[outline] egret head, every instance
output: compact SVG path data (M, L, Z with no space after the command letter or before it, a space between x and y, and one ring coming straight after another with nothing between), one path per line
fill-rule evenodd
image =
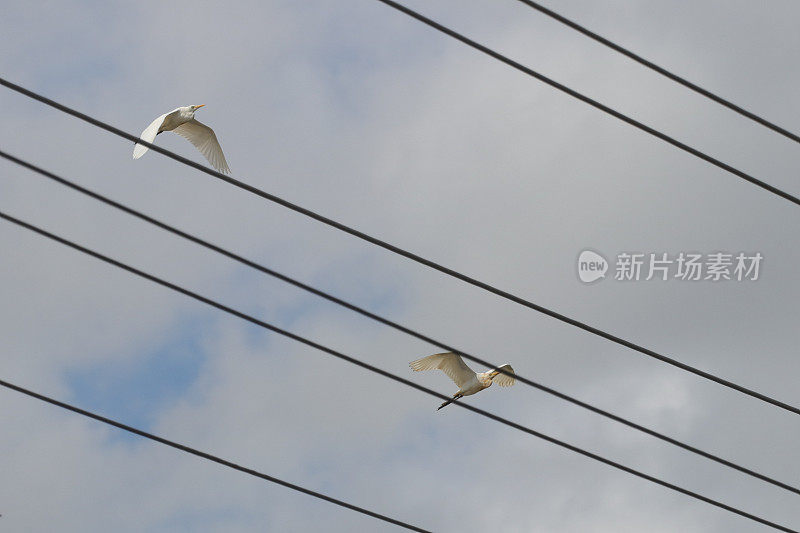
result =
M514 370L509 364L505 364L486 372L492 382L496 379L500 387L509 387L513 385L515 381Z

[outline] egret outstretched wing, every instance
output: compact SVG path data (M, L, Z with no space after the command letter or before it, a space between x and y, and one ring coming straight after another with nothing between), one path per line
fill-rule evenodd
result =
M229 174L230 170L228 166L221 147L213 130L195 119L191 119L175 128L173 131L190 141L204 156L212 166L220 172Z
M159 129L163 123L167 114L163 114L151 122L151 124L144 130L140 136L141 139L152 144L155 139ZM138 159L148 151L148 147L140 144L136 144L133 153L133 159Z
M428 356L410 363L411 368L415 371L431 370L436 369L444 371L447 376L454 381L459 388L463 388L471 380L475 378L475 372L467 366L459 355L451 352L446 352Z
M513 375L508 375L503 373L500 373L495 376L492 381L498 385L502 387L509 387L515 384L514 371L510 364L505 364L497 368L499 370L503 370L508 372Z

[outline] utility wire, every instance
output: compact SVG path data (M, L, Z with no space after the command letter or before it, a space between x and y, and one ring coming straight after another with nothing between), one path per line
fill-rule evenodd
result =
M483 45L392 0L377 0L379 1L471 47L551 86L606 113L697 157L768 191L800 206L800 198L769 184L663 133L570 88Z
M452 400L448 396L386 371L368 363L295 334L182 287L99 253L0 211L0 218L67 246L131 273L194 299L268 330L353 364L397 382L426 393L439 399ZM542 433L520 424L463 402L454 402L454 404L518 430L608 465L628 473L738 515L788 533L800 533L800 532L767 520L739 509L660 479Z
M502 373L513 376L518 381L578 406L701 456L797 494L800 494L800 489L769 477L633 422L534 381L521 375L505 371L495 363L491 363L385 318L344 300L248 259L129 207L28 162L0 150L0 156L56 182L142 220L171 233L275 278L399 331L448 351L457 353L465 358L490 368L496 368Z
M579 24L532 0L517 0L520 2L536 10L581 33L603 45L668 78L711 100L784 136L791 140L800 143L800 136L793 133L719 96L658 65L627 49L607 39Z
M516 303L653 358L770 404L800 415L800 408L791 405L689 365L557 312L459 272L329 218L277 196L214 170L157 145L150 143L99 120L8 81L0 77L0 84L29 97L135 143L141 144L172 159L253 194L387 250L508 300Z
M314 497L362 514L393 524L406 529L422 533L430 533L430 531L412 525L326 495L316 491L303 487L237 464L219 457L136 428L103 416L60 401L0 379L0 386L13 390L37 399L134 434L227 467Z

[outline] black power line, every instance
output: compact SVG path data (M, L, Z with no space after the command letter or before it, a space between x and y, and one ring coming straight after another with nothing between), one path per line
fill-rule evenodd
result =
M263 328L353 364L397 382L444 400L451 400L450 396L445 395L350 356L268 323L175 284L118 261L0 211L0 218L29 230L114 266L182 294ZM520 424L463 402L453 402L461 407L523 432L539 438L636 476L762 524L789 533L800 533L796 531L746 512L734 507L665 481L542 433Z
M0 84L29 97L121 137L143 145L172 159L253 194L387 250L508 300L539 312L588 332L724 386L796 414L800 414L800 409L789 404L694 367L599 329L471 277L341 223L284 199L209 168L162 147L145 141L106 123L1 78Z
M374 313L257 263L147 215L32 164L0 150L0 156L56 182L122 211L189 241L197 244L254 269L376 321L445 350L457 353L474 362L496 369L498 364L488 362ZM749 475L753 477L800 495L800 489L769 477L645 427L522 376L516 373L514 377L520 382L654 437ZM503 369L499 368L502 373L511 374Z
M377 0L443 33L460 41L477 50L549 85L622 121L724 170L787 200L800 206L800 198L771 185L753 176L735 168L668 135L607 106L566 86L487 47L392 0Z
M422 533L430 533L430 531L412 525L326 495L321 493L232 462L219 457L136 428L103 416L57 400L6 381L0 379L0 386L19 392L26 395L131 433L230 468L314 497L362 514L396 525L406 529Z
M719 96L658 65L627 49L607 39L579 24L532 0L517 0L520 2L536 10L581 33L601 44L670 79L709 99L786 137L791 140L800 143L800 136L793 133Z

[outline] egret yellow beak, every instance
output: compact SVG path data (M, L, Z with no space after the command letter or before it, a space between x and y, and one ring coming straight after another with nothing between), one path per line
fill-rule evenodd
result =
M205 104L200 104L202 105L197 105L196 108L198 109L205 106Z

